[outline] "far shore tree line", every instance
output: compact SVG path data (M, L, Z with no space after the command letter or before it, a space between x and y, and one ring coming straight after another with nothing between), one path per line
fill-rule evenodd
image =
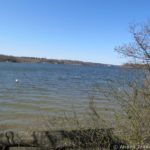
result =
M57 64L66 64L77 65L92 66L107 66L106 64L96 63L91 62L87 62L75 60L69 60L53 59L44 58L34 57L22 57L12 56L4 55L0 54L0 62L7 62L22 63L42 63Z

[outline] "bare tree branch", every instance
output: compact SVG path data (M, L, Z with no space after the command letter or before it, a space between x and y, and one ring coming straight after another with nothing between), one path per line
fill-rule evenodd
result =
M135 61L135 60L137 61L133 63L135 63L147 65L148 68L150 68L150 22L148 22L148 23L140 25L134 25L130 26L130 32L133 38L133 39L132 43L125 44L121 46L116 47L115 50L116 51L122 55L122 56L131 58L131 60Z

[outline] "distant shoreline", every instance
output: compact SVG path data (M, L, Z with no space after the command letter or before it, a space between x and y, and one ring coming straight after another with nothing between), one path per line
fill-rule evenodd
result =
M31 57L24 57L12 56L4 55L0 55L0 62L6 62L21 63L42 63L57 64L64 64L77 65L92 66L107 66L109 67L114 66L116 65L105 64L99 63L87 62L75 60L66 60L50 59L45 58Z

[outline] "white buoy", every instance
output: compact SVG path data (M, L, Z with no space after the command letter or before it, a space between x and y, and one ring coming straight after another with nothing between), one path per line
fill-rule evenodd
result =
M17 79L14 81L17 83L20 81Z

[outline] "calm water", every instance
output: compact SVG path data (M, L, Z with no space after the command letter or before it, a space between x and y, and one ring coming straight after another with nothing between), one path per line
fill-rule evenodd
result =
M93 93L96 85L101 85L99 86L105 87L106 81L104 81L108 79L117 80L128 80L134 78L135 74L135 70L123 69L116 67L92 67L72 65L61 65L39 64L34 64L12 63L0 63L0 124L1 128L5 127L12 128L18 126L22 127L37 124L37 118L44 115L55 116L56 114L60 116L63 115L63 112L71 112L73 106L78 113L82 113L88 107L89 98ZM114 106L105 100L100 100L99 105L103 108L110 108ZM20 82L14 82L17 78Z

